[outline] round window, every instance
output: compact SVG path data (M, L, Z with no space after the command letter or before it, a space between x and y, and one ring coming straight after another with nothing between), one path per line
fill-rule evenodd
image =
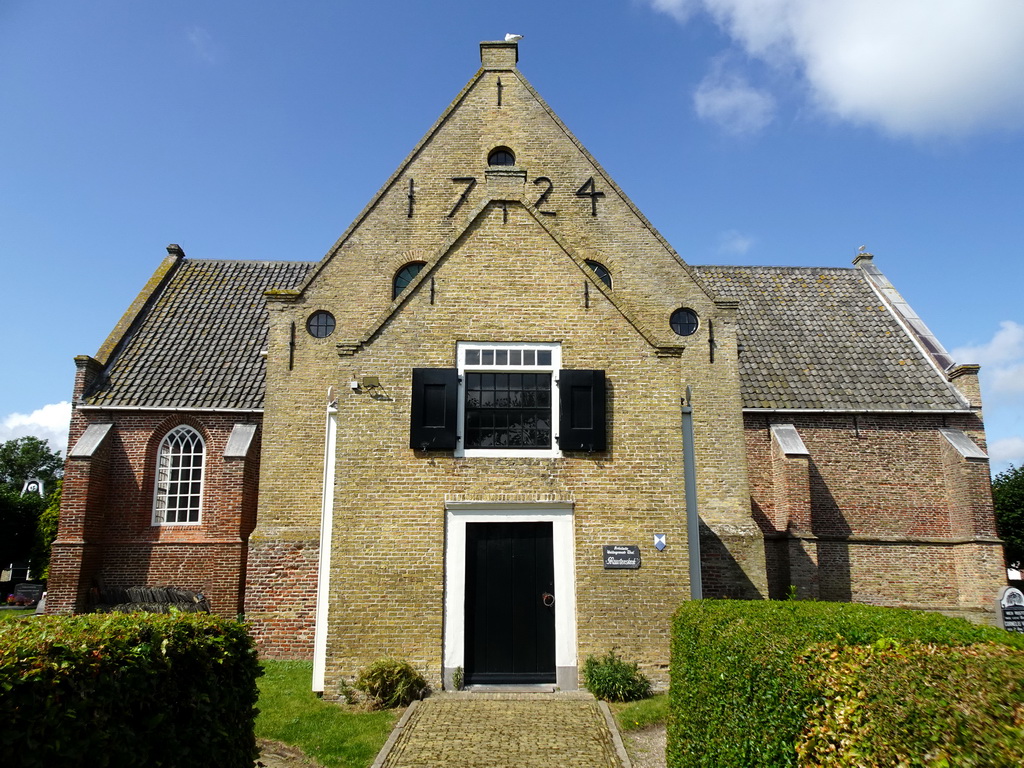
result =
M673 312L670 318L670 325L672 329L677 335L684 336L692 335L698 329L699 323L698 318L695 312L686 308L680 308Z
M323 310L319 310L310 315L307 320L306 327L309 334L316 338L325 338L332 334L336 326L336 322L334 317L330 312Z

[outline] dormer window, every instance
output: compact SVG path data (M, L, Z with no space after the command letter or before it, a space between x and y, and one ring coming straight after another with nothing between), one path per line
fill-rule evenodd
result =
M499 147L492 150L488 157L488 166L515 166L515 155L512 150L506 147Z

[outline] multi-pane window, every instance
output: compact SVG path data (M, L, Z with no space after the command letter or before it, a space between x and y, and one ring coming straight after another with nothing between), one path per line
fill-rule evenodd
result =
M515 156L513 152L506 147L498 147L490 152L488 158L488 166L515 166Z
M522 448L551 448L551 373L529 373L467 372L465 388L465 448L517 447Z
M417 452L454 451L456 457L509 457L558 458L565 452L604 452L607 448L606 385L604 370L561 369L561 349L558 343L482 343L460 342L457 347L457 368L416 368L412 369L409 447Z
M558 451L554 438L558 417L558 405L554 390L554 378L560 364L560 347L556 344L498 344L462 343L459 347L459 365L461 377L461 449L465 455L472 455L479 450L481 455L494 455L496 450L528 453L545 452L557 455Z
M157 465L153 523L157 525L198 523L200 518L205 448L201 435L194 429L186 425L181 425L168 433L160 444Z
M597 261L588 259L585 263L591 268L596 275L608 288L612 287L611 275L608 269L604 265Z
M410 262L402 267L395 275L393 282L393 299L397 298L420 272L425 265L425 262Z
M330 312L323 310L319 310L310 315L306 325L308 333L315 338L325 338L329 336L334 332L336 325L336 321L334 317Z

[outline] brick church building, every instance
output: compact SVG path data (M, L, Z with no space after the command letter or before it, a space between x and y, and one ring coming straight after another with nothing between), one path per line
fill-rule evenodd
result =
M669 615L691 595L761 599L787 596L939 610L983 619L1006 574L993 516L976 366L955 363L866 252L849 268L694 266L679 256L520 74L516 42L481 43L481 67L326 255L317 262L194 261L175 244L96 355L78 357L60 529L53 548L48 609L59 612L87 610L104 590L137 584L201 591L219 614L246 614L265 655L314 659L314 687L331 696L364 665L386 654L409 660L437 687L461 667L468 683L549 683L575 689L582 660L611 649L665 681Z

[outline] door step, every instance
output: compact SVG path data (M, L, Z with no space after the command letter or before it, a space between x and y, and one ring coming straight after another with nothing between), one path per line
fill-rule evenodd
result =
M464 690L473 693L554 693L556 689L556 685L552 683L547 684L510 684L506 685L490 684L471 685L465 686Z

